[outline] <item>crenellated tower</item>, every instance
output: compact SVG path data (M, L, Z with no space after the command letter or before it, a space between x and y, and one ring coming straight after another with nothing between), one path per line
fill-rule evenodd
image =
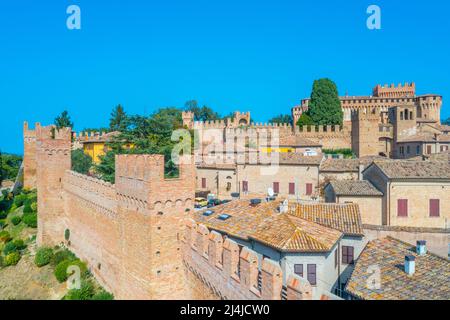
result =
M23 160L24 174L24 188L31 189L36 189L36 130L29 129L28 122L25 121L23 127L23 132L24 154ZM39 128L40 124L36 122L35 128Z
M38 203L38 225L37 244L40 246L44 245L48 246L57 245L63 237L66 223L65 218L64 202L62 198L63 185L62 181L66 170L71 170L71 128L64 128L58 129L54 126L47 126L43 127L36 123L36 168Z
M352 131L351 129L352 137L352 148L358 157L378 155L379 153L379 115L371 109L360 109L362 110L357 110L352 113Z

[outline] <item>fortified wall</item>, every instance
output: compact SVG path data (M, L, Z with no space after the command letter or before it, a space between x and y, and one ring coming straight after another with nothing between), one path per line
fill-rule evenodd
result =
M30 130L27 122L24 122L23 131L24 153L23 163L24 169L24 188L31 189L36 189L36 130ZM41 126L37 122L35 126L37 128Z
M64 244L80 257L87 262L91 271L103 286L112 292L119 299L179 299L208 297L204 289L189 284L189 278L182 262L182 244L180 240L184 220L193 208L195 176L194 166L184 158L180 168L180 178L168 180L164 178L164 159L162 155L121 155L116 157L116 168L115 185L71 171L71 131L69 127L58 130L51 126L47 127L36 126L36 150L38 205L38 234L37 241L39 246L50 246Z
M206 226L196 224L194 220L188 219L186 225L184 240L184 262L187 268L218 296L224 299L255 300L312 300L312 287L307 281L295 275L289 278L285 287L283 285L283 278L282 271L278 263L266 258L259 262L257 253L246 247L240 248L236 242L228 238L224 239L218 232L208 230Z

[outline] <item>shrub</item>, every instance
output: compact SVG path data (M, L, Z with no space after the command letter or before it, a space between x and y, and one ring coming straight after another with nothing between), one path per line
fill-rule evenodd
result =
M15 216L11 218L11 223L12 221L13 225L17 225L22 221L21 217L17 216Z
M21 258L20 254L16 251L14 252L12 252L7 255L6 255L4 263L6 266L10 266L15 265L19 262Z
M14 242L12 241L10 241L4 246L3 251L4 255L6 256L11 253L17 251L17 248Z
M27 199L27 195L24 194L21 194L17 195L14 199L14 204L17 208L18 207L22 206Z
M83 281L82 280L80 289L73 289L69 290L69 291L65 297L66 300L90 300L94 295L95 290L94 289L93 284L89 281Z
M32 228L36 228L37 226L37 214L35 213L27 213L23 215L22 221L28 226Z
M24 211L23 209L24 214L31 213L33 213L33 211L31 207L31 205L25 205L24 207Z
M56 266L64 260L73 261L77 259L75 255L70 251L68 249L64 249L60 251L57 251L53 256L51 260L51 264L54 266Z
M49 264L53 257L53 251L51 248L45 247L41 247L43 248L39 248L36 254L35 258L34 262L35 261L36 266L41 267L46 265Z
M69 261L70 260L65 260L61 262L55 267L54 274L57 280L61 283L67 280L68 276L69 276L67 272L68 267L74 265L74 266L78 266L80 269L81 275L82 277L85 273L86 275L87 268L85 263L79 260Z
M4 228L6 226L6 222L3 218L1 221L0 219L0 229Z
M0 219L5 219L7 217L8 213L4 212L0 212Z
M5 242L5 243L11 240L11 237L8 231L4 230L0 232L0 241Z
M2 255L0 255L0 267L1 269L4 265L5 267L5 264L4 259Z
M10 208L9 206L8 212L11 213L16 211L17 209L17 207L14 203Z
M31 209L34 211L32 212L37 212L37 203L35 202L31 204Z
M101 290L101 291L97 293L92 296L92 300L114 300L114 295L104 290Z
M16 246L17 250L22 250L26 248L26 245L22 239L17 239L13 241L14 245Z

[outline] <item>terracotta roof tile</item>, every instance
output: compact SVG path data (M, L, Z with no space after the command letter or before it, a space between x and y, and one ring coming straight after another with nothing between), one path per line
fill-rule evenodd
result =
M448 163L440 161L419 161L397 160L391 160L387 161L375 161L373 165L376 165L389 179L425 179L429 178L436 179L450 179L450 166Z
M387 237L387 238L374 240L369 242L357 260L354 270L346 286L346 291L360 299L375 300L450 300L450 264L448 260L429 253L422 256L417 255L413 246L393 238ZM371 277L373 277L373 271L370 271L370 266L378 266L380 270L381 281L379 289L371 289L367 284ZM404 261L406 255L411 255L415 257L415 273L411 276L407 275L404 270Z
M352 196L352 195L359 196L381 196L384 194L377 189L368 181L364 180L360 181L344 180L334 180L329 183L333 189L335 194L339 196L343 195Z

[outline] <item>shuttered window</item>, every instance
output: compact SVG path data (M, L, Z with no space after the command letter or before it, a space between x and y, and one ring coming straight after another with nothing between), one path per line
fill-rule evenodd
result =
M316 277L316 264L308 264L307 267L307 279L311 285L315 285L317 284Z
M440 215L440 200L438 199L430 199L429 202L429 216L432 217L439 217Z
M300 276L301 277L303 277L303 264L294 264L294 273Z
M279 193L279 182L273 182L273 189L274 193Z
M313 185L311 183L307 183L306 186L306 195L312 195L313 187Z
M295 193L295 183L289 183L289 193L290 195L294 195Z
M397 212L399 217L407 217L408 215L408 200L406 199L398 199L397 204Z
M248 181L244 181L243 180L242 185L243 192L248 192Z
M353 264L354 260L354 247L350 246L342 246L342 263L345 264Z
M206 188L206 178L202 178L202 183L201 181L202 187L202 188Z

